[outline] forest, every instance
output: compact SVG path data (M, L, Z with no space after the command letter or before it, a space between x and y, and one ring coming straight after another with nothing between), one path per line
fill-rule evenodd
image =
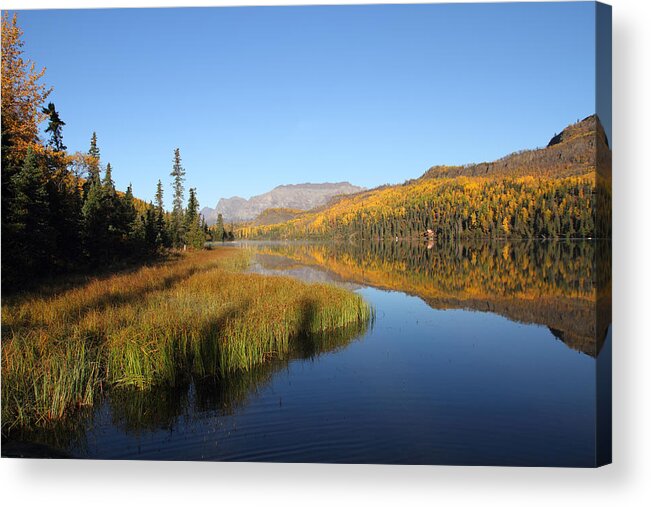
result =
M206 241L241 239L284 239L295 238L372 240L433 238L448 239L557 238L610 238L610 147L597 117L592 115L554 136L546 148L515 153L492 163L453 167L433 167L418 179L333 199L330 204L312 211L268 210L254 222L228 227L220 216L216 224L208 228L199 212L196 190L191 187L186 201L184 182L186 174L178 147L173 150L170 175L173 204L171 211L164 209L164 185L159 178L153 203L135 198L131 186L122 191L115 188L110 162L103 160L97 135L93 132L86 152L69 152L64 143L64 119L53 103L47 101L52 89L42 82L45 73L23 57L22 33L15 19L4 13L2 20L2 234L4 239L2 280L3 288L10 290L33 279L74 270L87 269L150 258L170 249L202 248Z
M111 162L103 163L97 134L92 134L87 152L70 153L64 143L64 119L52 102L45 103L52 90L40 81L45 73L23 57L23 41L16 17L2 16L2 287L2 440L11 432L51 424L92 405L110 390L145 390L196 380L221 379L297 352L329 347L333 331L349 336L370 321L373 311L360 296L332 286L308 284L287 278L268 277L246 273L249 259L244 251L233 249L205 250L206 240L232 240L234 232L220 220L210 229L201 218L195 187L185 200L185 173L179 148L172 150L171 173L172 211L165 210L163 184L159 178L153 203L136 199L130 186L123 192L116 189Z
M596 201L594 175L554 179L527 177L512 179L466 178L424 180L397 186L387 187L341 199L325 209L315 212L308 212L293 220L280 224L265 226L242 226L237 231L240 238L293 238L300 237L329 238L353 238L365 240L402 238L414 239L428 235L445 239L464 238L585 238L611 234L608 230L598 233L595 221Z
M419 178L397 185L389 185L356 194L334 198L327 206L290 217L283 223L257 222L241 225L236 232L239 237L247 239L310 238L367 240L437 238L444 240L459 239L609 238L611 234L611 154L607 139L598 118L593 115L570 126L554 136L547 147L513 153L495 162L452 167L434 166Z
M202 248L206 240L229 239L229 232L223 227L209 229L200 217L196 189L191 188L186 202L184 182L186 175L179 148L174 149L170 173L173 196L173 208L169 212L164 209L164 185L158 180L154 202L145 202L133 196L131 185L122 192L116 189L112 176L113 167L102 159L97 134L91 133L88 152L69 152L64 143L65 120L52 102L46 103L52 89L43 83L44 70L37 70L35 64L23 57L22 32L15 17L4 13L2 19L2 282L4 289L11 290L43 276L83 269L93 270L110 265L153 257L170 248ZM46 126L41 136L41 123Z

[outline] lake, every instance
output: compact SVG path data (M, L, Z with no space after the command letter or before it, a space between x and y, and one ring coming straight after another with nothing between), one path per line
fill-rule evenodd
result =
M159 388L150 393L116 391L92 409L41 439L72 456L109 459L218 460L298 462L556 466L593 466L595 461L597 358L610 347L610 278L597 262L610 262L609 245L591 241L549 242L438 244L389 242L364 245L290 242L219 245L215 248L243 248L251 253L251 271L272 276L292 276L311 282L333 283L360 293L374 308L374 320L363 328L343 330L315 347L297 352L287 361L273 361L250 372L224 380L199 380L174 388Z

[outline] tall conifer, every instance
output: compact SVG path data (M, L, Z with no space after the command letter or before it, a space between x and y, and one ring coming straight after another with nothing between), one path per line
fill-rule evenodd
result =
M174 160L171 175L173 179L172 185L173 189L173 208L172 210L170 231L172 246L177 247L182 246L185 233L184 228L183 211L185 171L181 163L180 151L178 147L174 151Z

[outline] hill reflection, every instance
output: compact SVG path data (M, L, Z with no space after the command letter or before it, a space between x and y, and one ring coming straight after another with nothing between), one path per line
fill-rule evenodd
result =
M438 243L392 242L342 243L248 243L248 247L254 249L263 268L284 269L271 257L282 256L300 265L327 270L339 281L404 292L419 297L435 309L464 309L492 312L516 321L547 326L553 335L574 349L595 357L603 344L611 318L610 242L589 241Z

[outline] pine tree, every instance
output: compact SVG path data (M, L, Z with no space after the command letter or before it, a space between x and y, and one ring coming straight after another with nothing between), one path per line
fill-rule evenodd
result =
M103 181L103 185L106 192L110 194L115 194L116 191L114 182L112 178L112 167L109 162L106 167L105 174Z
M160 247L165 247L169 246L169 242L165 218L164 201L163 186L161 180L159 179L157 184L157 188L155 196L155 217L156 245Z
M95 132L92 133L90 148L88 153L89 157L88 162L88 180L89 184L95 182L100 182L100 153L99 149L97 145L97 137Z
M129 239L131 239L134 227L138 217L135 207L132 188L130 183L120 203L121 213L120 221L121 227Z
M172 246L177 247L182 246L185 234L183 219L183 204L185 171L181 164L180 150L177 147L174 151L174 159L172 172L170 174L173 178L173 205L170 228L170 233Z
M47 143L48 149L44 150L44 159L47 167L46 182L50 212L50 221L54 236L54 242L51 261L59 267L69 267L78 262L80 254L80 218L81 206L78 183L77 179L71 175L68 165L66 147L63 143L63 127L65 123L61 118L52 102L41 111L49 117L48 127L44 131L50 135Z
M205 235L202 228L198 211L199 205L196 195L196 189L192 187L189 191L189 197L187 209L185 215L185 243L191 247L197 249L202 248L205 242Z
M4 247L8 247L15 257L14 260L25 269L24 275L42 271L48 265L53 248L53 231L50 225L50 213L48 195L42 171L39 167L37 157L29 147L21 170L11 178L15 194L12 202L10 236L3 238Z
M46 133L50 133L50 138L48 145L58 152L64 151L68 148L63 144L62 127L66 125L61 119L53 103L51 101L47 107L42 108L42 113L48 116L49 119L48 126L45 131Z
M154 252L159 246L159 235L157 217L157 212L153 205L150 202L145 212L144 221L145 232L144 237L147 251Z
M13 236L16 224L22 221L13 216L14 209L21 209L14 201L17 192L14 186L14 176L23 171L28 148L37 145L38 141L39 124L43 118L40 108L51 90L39 81L44 74L45 69L37 71L33 62L23 58L23 31L18 27L16 13L11 18L7 12L2 12L1 46L1 91L2 103L1 126L1 178L1 190L2 272L3 284L21 262L12 252L14 247L18 247Z
M109 162L106 167L105 174L102 182L101 213L104 218L107 231L107 241L106 250L110 257L128 254L129 246L125 244L128 240L129 232L132 224L126 220L124 204L118 195L112 177L112 167ZM131 206L133 206L133 200L131 195Z
M104 195L104 189L100 182L90 182L86 194L81 211L82 219L82 233L84 250L87 257L93 261L103 260L107 260L109 256L108 248L109 244L108 228Z
M218 241L224 241L226 238L226 233L225 231L223 217L221 213L218 214L216 225L215 228L215 235L216 235L215 239Z

